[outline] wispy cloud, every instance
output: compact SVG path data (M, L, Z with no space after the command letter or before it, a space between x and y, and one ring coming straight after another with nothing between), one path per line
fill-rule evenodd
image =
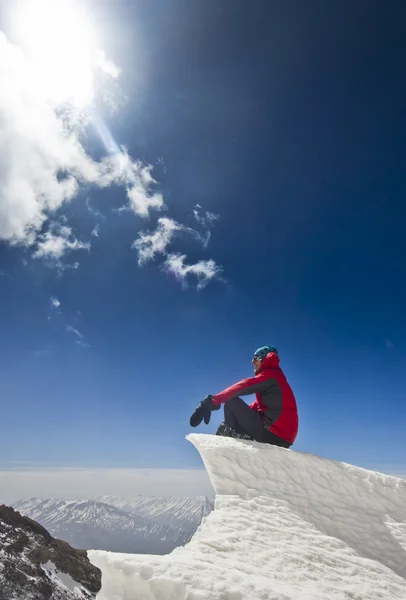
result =
M57 297L53 296L50 299L50 308L48 316L48 320L55 320L57 324L58 322L60 327L63 327L66 332L74 342L76 344L84 348L88 348L91 346L85 340L84 336L78 328L66 322L69 321L77 323L81 316L80 310L75 313L70 320L64 313L67 311L62 310L61 302ZM42 353L41 349L36 354L37 357Z
M106 218L102 213L90 203L90 200L87 196L86 201L86 206L88 210L94 217L98 219L103 220Z
M65 330L66 328L66 331L73 334L76 338L75 343L81 346L81 347L88 348L90 347L90 345L84 341L84 337L82 333L77 329L70 325L66 325Z
M127 193L130 208L138 215L144 217L148 217L151 208L159 210L164 206L163 196L159 193L151 191L151 186L157 183L151 175L152 166L146 166L138 161L134 163L130 161L130 172L132 175L127 182Z
M38 236L36 244L36 249L33 254L33 258L46 258L57 261L68 251L78 250L83 249L90 250L90 243L83 243L75 238L70 227L54 224L51 229L45 233Z
M193 212L195 220L204 228L209 228L214 225L215 222L220 218L219 215L209 211L204 211L201 206L202 205L197 204L194 209Z
M204 235L199 234L199 238L200 238L202 242L204 247L207 248L209 242L211 237L211 229L219 218L219 215L202 209L201 205L197 204L193 210L193 214L196 221L205 231Z
M184 286L188 285L187 278L191 275L197 277L197 289L202 290L212 279L219 278L222 272L222 267L216 264L215 261L211 259L198 261L197 263L189 265L184 264L186 259L186 255L176 254L169 254L163 265L164 270L174 275Z
M156 180L151 176L152 166L143 164L141 161L132 159L129 155L127 150L124 146L118 147L117 145L116 152L104 159L99 165L99 170L100 178L98 182L101 186L106 187L112 184L119 184L126 188L128 203L123 209L127 209L142 217L148 217L151 209L161 210L164 206L163 195L153 190L154 185L157 184Z
M176 232L182 231L187 229L172 219L168 218L159 218L156 230L152 232L140 232L137 240L132 244L132 248L136 249L138 253L138 262L140 266L144 264L148 261L154 259L156 254L165 254L167 246L171 243Z
M81 340L83 339L83 336L78 330L73 327L69 325L66 326L66 331L71 332L74 334Z
M183 233L190 235L204 243L204 241L197 231L168 218L160 218L156 229L152 232L140 232L137 240L133 243L132 247L138 251L138 262L140 266L155 258L157 254L164 255L166 258L163 264L163 269L172 274L186 287L189 276L192 275L197 278L197 289L201 290L212 280L219 277L223 268L216 264L214 260L202 260L190 265L185 265L186 255L184 254L175 253L167 254L167 248L173 240L176 234Z
M100 226L98 225L96 225L92 231L91 234L92 235L95 237L99 237L99 232Z
M60 261L55 263L55 265L57 269L59 274L61 275L67 270L77 270L81 264L77 261L72 264L63 263Z
M58 298L57 298L53 296L50 298L49 305L48 320L51 320L55 314L60 314L60 310L61 303Z

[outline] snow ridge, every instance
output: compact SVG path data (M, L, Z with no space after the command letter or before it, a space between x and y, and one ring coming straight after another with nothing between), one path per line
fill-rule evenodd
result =
M194 434L187 437L200 453L216 492L215 510L207 516L188 545L174 550L170 555L158 557L126 555L91 551L88 558L103 571L103 584L98 600L300 600L406 600L406 481L317 456L243 440Z

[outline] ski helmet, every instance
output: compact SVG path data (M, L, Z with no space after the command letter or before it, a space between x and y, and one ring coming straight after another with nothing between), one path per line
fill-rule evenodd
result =
M265 357L266 357L268 353L273 352L277 354L278 354L278 352L277 348L271 345L266 345L262 347L261 347L254 352L254 356L257 356L261 358L262 361Z

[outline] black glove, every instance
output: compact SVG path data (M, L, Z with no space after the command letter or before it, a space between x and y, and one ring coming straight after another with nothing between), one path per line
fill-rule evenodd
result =
M213 404L212 400L213 396L209 394L199 405L196 409L192 415L190 419L190 426L194 427L198 426L204 418L205 425L209 424L211 416L211 412L214 410L218 410L220 407Z

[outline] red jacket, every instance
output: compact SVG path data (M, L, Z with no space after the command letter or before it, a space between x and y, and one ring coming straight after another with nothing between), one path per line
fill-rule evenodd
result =
M276 353L270 352L261 363L260 371L253 377L245 379L229 387L213 397L213 403L217 406L235 397L256 393L256 400L249 406L252 410L259 412L261 417L268 426L270 431L279 437L292 444L295 440L298 430L298 415L295 397L285 376L279 365L279 358Z

